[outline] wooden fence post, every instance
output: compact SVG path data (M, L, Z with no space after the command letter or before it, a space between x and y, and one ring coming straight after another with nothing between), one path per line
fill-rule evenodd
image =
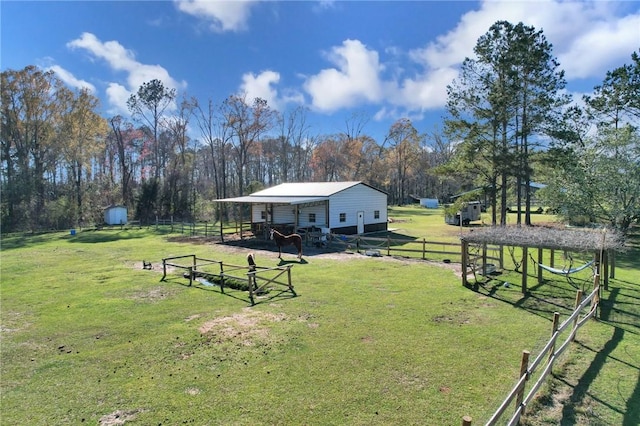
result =
M247 278L249 294L250 301L252 306L255 305L254 296L254 294L255 272L252 273L250 272L247 273ZM253 275L253 279L252 281L252 277Z
M464 416L462 420L462 426L471 426L472 424L472 417L468 416Z
M550 260L549 264L552 268L554 267L555 251L554 249L550 249Z
M599 304L599 299L600 299L599 295L600 291L598 291L594 296L594 297L591 302L591 309L597 309ZM600 284L600 282L599 267L594 277L594 290L598 289ZM597 312L596 310L595 317L598 317Z
M528 367L529 363L530 351L523 350L522 355L520 371L520 378L527 374ZM518 392L516 396L516 403L515 405L517 411L518 407L522 404L525 389L524 386ZM524 409L521 413L522 414L524 413Z
M554 312L553 320L552 325L552 334L551 332L552 339L552 343L549 349L549 358L550 360L555 351L555 345L556 341L555 334L558 330L560 314L558 312Z
M462 240L461 251L462 274L462 282L463 286L467 286L468 282L467 281L467 266L468 268L467 261L468 243L466 240Z
M574 311L578 308L582 300L582 296L583 294L582 290L577 290L576 295ZM577 325L579 318L577 314L573 322L573 329L575 329ZM571 341L575 341L575 332L572 337Z
M387 236L387 256L390 256L390 247L391 243L390 242L390 238L388 234Z
M221 293L224 293L224 283L225 285L224 268L222 260L219 264L220 268L220 283Z
M297 294L294 289L294 287L291 280L291 265L288 265L287 267L287 271L288 285L290 290L294 296L297 296Z
M161 281L164 281L166 277L166 259L163 259L163 278L162 276Z

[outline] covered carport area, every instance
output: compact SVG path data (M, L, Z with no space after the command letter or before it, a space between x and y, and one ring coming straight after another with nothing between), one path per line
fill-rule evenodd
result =
M245 196L215 200L214 202L234 204L240 206L239 211L240 234L242 239L245 231L251 231L256 238L269 239L269 228L273 228L284 234L298 233L307 235L313 232L322 233L329 233L329 197L317 196L306 197L302 196L263 196L249 195ZM249 206L249 218L244 218L242 206ZM242 229L248 219L250 223L250 229Z

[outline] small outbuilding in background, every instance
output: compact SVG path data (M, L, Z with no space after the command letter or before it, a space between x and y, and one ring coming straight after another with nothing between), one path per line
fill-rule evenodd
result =
M123 225L127 224L127 209L125 206L117 205L112 205L105 208L104 213L104 220L107 225Z
M438 199L428 198L420 198L420 204L421 206L426 208L435 209L439 208L439 203Z

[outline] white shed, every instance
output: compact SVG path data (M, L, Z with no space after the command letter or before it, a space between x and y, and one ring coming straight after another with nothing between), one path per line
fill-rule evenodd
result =
M117 205L112 205L104 209L104 220L107 225L123 225L127 223L127 209L125 206Z
M251 204L252 229L255 233L272 225L283 228L289 232L312 229L318 229L325 233L357 234L387 230L387 194L362 182L356 181L346 182L316 182L286 183L253 193L249 196L226 199L215 201Z

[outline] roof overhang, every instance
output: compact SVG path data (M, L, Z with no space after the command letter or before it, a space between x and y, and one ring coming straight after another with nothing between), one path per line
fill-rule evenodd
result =
M216 202L225 202L251 204L268 204L291 205L313 204L326 201L330 197L298 197L276 196L254 196L251 195L239 197L214 200Z

